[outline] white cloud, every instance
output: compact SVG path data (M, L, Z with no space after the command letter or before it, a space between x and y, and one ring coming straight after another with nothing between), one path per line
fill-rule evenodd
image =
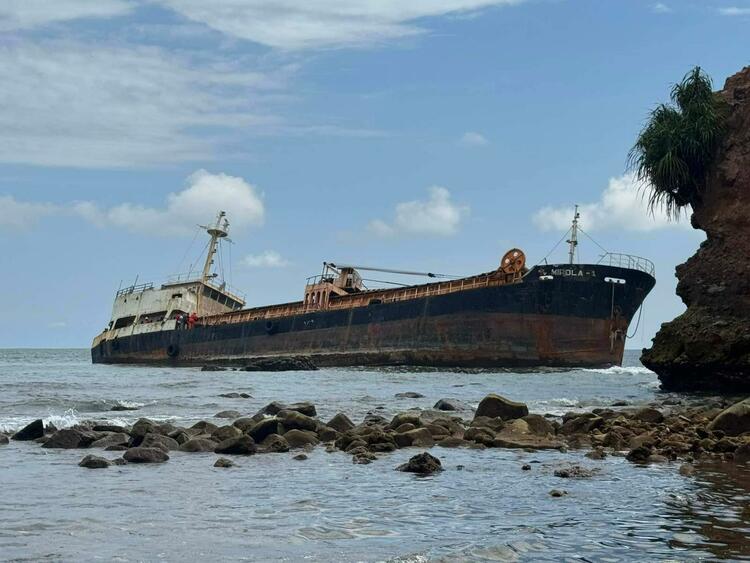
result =
M282 49L297 49L370 44L424 33L424 29L414 23L418 19L449 14L460 15L474 12L487 7L518 4L524 0L386 0L364 1L340 0L210 0L157 0L191 20L199 22L228 35Z
M379 219L371 221L368 226L369 230L376 235L383 237L403 235L448 236L455 234L458 230L463 219L469 212L468 206L459 205L453 202L449 191L445 187L434 186L429 189L429 198L425 201L415 200L396 204L394 221L390 223Z
M461 145L472 146L485 146L489 144L487 138L480 133L471 131L468 131L462 135L459 141Z
M719 8L719 14L727 16L737 16L750 15L750 7L727 7L725 8Z
M215 220L217 211L226 211L230 222L230 229L243 229L250 226L259 226L264 222L265 208L262 197L253 186L241 178L220 173L213 174L201 169L187 177L187 186L180 192L168 194L164 208L157 208L131 203L123 203L105 209L90 201L83 201L60 204L18 201L12 196L0 196L0 228L20 230L30 227L44 216L52 215L77 217L102 228L120 228L137 233L167 236L178 236L193 233L198 224L210 224Z
M669 6L661 2L656 3L652 5L652 10L654 13L658 13L662 14L671 13L673 12L673 9Z
M669 220L666 214L659 208L653 216L647 209L647 198L634 174L626 174L622 176L611 178L599 201L580 205L581 222L582 228L589 231L615 229L645 232L665 228L690 228L689 221L674 222ZM543 231L555 230L562 231L569 229L574 211L572 205L557 207L545 207L536 212L533 217L534 224Z
M15 230L25 230L31 227L40 219L45 216L58 212L58 207L50 203L45 203L23 202L16 200L13 196L5 195L0 195L0 229Z
M6 31L24 29L29 29L53 23L84 18L108 18L126 14L133 8L133 4L122 0L3 0L0 4L0 30Z
M220 210L226 211L232 228L242 228L261 225L264 219L265 210L261 195L257 193L256 188L241 178L220 173L212 174L204 170L198 170L187 178L187 187L180 192L169 194L164 208L155 208L129 203L124 203L104 210L90 202L80 202L73 204L72 209L74 213L101 227L118 227L134 232L171 236L192 233L198 224L207 224L215 218L215 214Z
M265 108L264 100L285 86L288 73L293 72L293 67L285 67L268 72L248 72L242 63L195 62L183 54L175 55L155 47L92 45L69 41L35 41L24 39L0 44L0 66L3 70L3 86L0 90L0 162L19 162L28 164L85 167L118 167L151 165L211 158L216 148L215 131L242 128L246 131L272 126L277 121ZM212 134L201 134L200 128L211 128Z
M241 262L244 265L250 267L260 267L277 268L289 265L289 261L283 258L278 252L271 250L267 250L257 255L248 255L243 258Z

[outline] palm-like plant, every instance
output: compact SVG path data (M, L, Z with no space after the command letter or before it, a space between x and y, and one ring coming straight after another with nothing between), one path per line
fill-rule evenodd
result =
M711 80L700 68L696 67L671 89L672 104L662 104L652 111L649 119L630 152L628 160L630 169L635 171L637 178L648 191L648 206L651 213L663 206L669 218L678 219L684 207L699 202L705 188L706 178L724 131L724 104L718 96L713 93Z

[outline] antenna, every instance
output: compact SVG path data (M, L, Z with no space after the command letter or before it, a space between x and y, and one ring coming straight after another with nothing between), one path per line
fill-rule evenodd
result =
M572 223L570 239L566 241L569 245L569 264L574 264L575 260L575 254L578 243L577 235L578 231L578 220L580 216L578 211L579 207L576 203L575 207L574 216Z

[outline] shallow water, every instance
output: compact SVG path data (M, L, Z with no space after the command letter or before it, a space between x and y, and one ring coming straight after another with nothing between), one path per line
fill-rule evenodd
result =
M496 449L482 451L433 448L447 471L426 479L392 470L419 450L407 449L386 455L369 465L353 465L349 455L316 449L305 462L292 460L293 453L260 455L237 459L239 467L227 470L212 468L216 455L171 453L170 462L156 466L122 466L94 472L77 466L83 450L45 450L34 444L12 442L0 448L0 558L7 560L202 560L215 559L341 561L561 561L750 559L750 471L703 465L691 478L679 475L676 463L637 468L617 456L593 462L578 452L526 452ZM0 430L13 430L40 416L62 427L87 418L130 423L142 416L185 425L230 408L250 415L270 401L314 401L323 420L342 410L358 423L369 411L388 416L411 407L429 408L440 398L453 397L473 406L490 391L526 402L534 413L560 413L609 405L621 399L635 405L663 397L654 375L638 364L636 354L628 354L625 368L535 372L339 369L300 373L201 372L196 369L91 365L86 350L0 350ZM579 463L599 470L592 479L572 480L555 477L552 471L562 463ZM406 391L422 392L424 399L396 399L394 394ZM252 399L221 398L220 393L250 392ZM116 403L141 407L136 411L110 412ZM547 494L552 488L565 489L569 495L554 499ZM532 471L521 472L523 463L531 463Z

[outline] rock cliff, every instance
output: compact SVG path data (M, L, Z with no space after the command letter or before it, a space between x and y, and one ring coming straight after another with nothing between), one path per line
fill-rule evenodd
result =
M750 66L728 78L720 94L728 103L727 129L700 202L694 204L691 222L694 228L705 231L707 238L701 245L697 253L676 269L678 280L677 292L687 307L686 312L670 322L663 324L649 349L644 349L641 359L644 365L657 373L665 390L750 391Z

